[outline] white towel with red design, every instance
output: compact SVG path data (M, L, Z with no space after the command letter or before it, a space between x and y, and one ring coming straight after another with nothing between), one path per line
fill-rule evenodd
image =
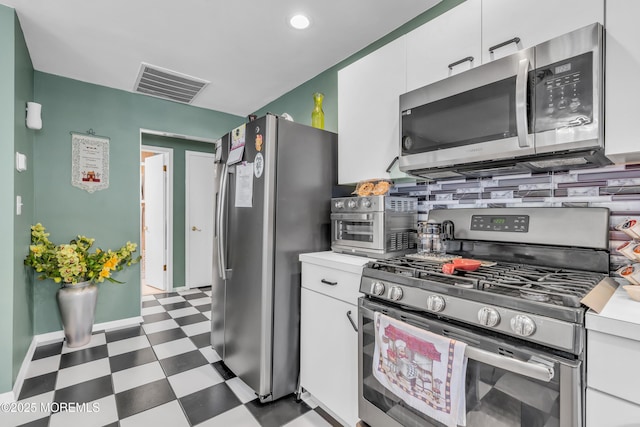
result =
M373 375L383 385L410 406L449 427L466 426L465 383L467 360L465 353L466 343L444 337L376 312L374 320L375 324L375 349L373 359Z

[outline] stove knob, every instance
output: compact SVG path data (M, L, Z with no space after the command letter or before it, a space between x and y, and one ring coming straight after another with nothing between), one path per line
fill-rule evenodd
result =
M367 208L371 207L372 202L368 199L363 199L361 205L362 203L362 207Z
M428 310L436 312L440 312L443 311L446 305L444 298L440 296L436 295L430 295L427 299L427 306Z
M402 289L398 286L392 286L389 291L388 297L393 301L398 301L403 298L403 293Z
M511 319L510 324L511 328L516 334L521 336L526 337L530 336L534 334L536 330L536 326L534 321L529 317L525 315L517 315Z
M350 199L348 203L348 207L353 209L357 207L357 201L353 199Z
M374 295L379 296L383 295L385 291L385 287L383 283L381 282L373 282L371 286L371 293Z
M344 208L344 201L340 200L339 200L334 203L335 208L340 209Z
M483 307L478 313L478 320L480 324L485 326L494 327L498 325L500 321L500 315L496 309L487 307Z

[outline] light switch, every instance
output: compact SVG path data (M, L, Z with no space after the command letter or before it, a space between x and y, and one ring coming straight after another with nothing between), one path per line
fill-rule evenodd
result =
M22 199L20 195L17 195L16 198L16 215L21 215L23 206Z
M16 152L16 170L19 172L26 171L27 169L27 158L25 154L18 152Z

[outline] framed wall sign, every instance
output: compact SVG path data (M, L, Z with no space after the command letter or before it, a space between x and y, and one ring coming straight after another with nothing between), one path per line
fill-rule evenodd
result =
M109 187L109 138L72 132L72 185L87 191L91 193L95 191L105 189Z

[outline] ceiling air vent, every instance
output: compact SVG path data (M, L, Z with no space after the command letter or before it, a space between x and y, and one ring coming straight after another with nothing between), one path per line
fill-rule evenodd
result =
M166 69L148 64L142 63L133 91L153 96L183 103L191 103L196 96L210 83L204 80Z

